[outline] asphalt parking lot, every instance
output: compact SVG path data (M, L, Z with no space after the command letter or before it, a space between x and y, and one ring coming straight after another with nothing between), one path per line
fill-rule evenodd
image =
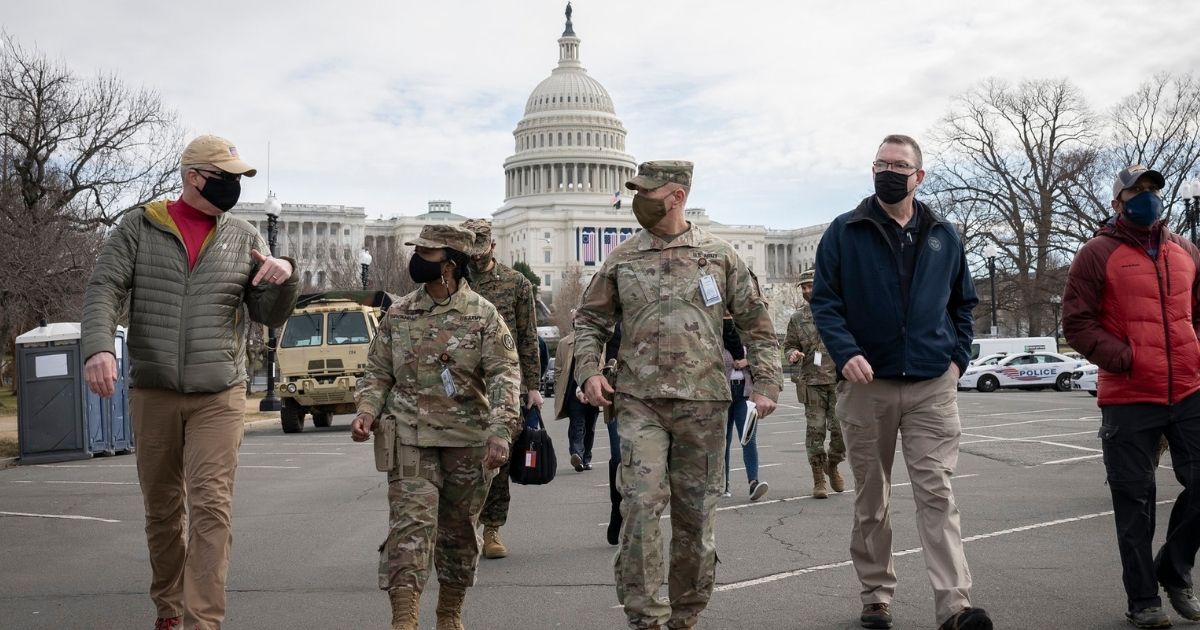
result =
M960 393L964 433L955 487L974 584L974 601L991 612L998 628L1124 628L1124 601L1109 498L1100 457L1096 400L1083 392ZM249 428L242 448L235 503L235 539L229 581L228 628L386 628L387 599L376 587L376 550L386 528L385 479L374 471L370 447L350 442L345 416L329 428L285 436L274 422ZM0 470L0 628L150 628L155 613L147 594L149 574L133 455ZM752 504L744 494L745 476L738 447L733 446L733 498L722 498L718 518L718 588L701 622L705 628L858 628L859 590L848 556L852 491L815 501L805 457L803 412L789 386L779 410L759 429L761 479L771 484L769 495ZM576 474L566 460L565 421L550 424L561 462L558 478L546 487L515 487L509 523L502 531L511 557L481 562L477 586L468 592L465 619L468 628L619 628L625 625L612 588L612 549L603 539L608 510L605 464L608 452L602 426L595 445L596 470ZM893 480L896 567L900 582L893 608L897 628L933 628L932 597L921 556L906 473L898 455ZM1158 519L1161 531L1179 488L1166 458L1159 472ZM432 581L422 601L422 627L432 627L436 585Z

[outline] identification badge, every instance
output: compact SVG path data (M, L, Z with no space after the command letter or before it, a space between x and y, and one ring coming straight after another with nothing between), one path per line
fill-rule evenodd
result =
M719 290L713 277L708 274L703 274L700 279L700 289L704 302L705 306L712 306L721 302L722 298Z
M441 373L441 378L444 390L448 397L454 397L457 393L457 389L454 383L452 374L449 368L445 368Z
M814 366L821 366L823 357L821 352L817 351L818 352L814 352L813 358L813 362Z
M530 449L525 452L525 457L524 464L525 468L536 468L537 458L537 453L534 449Z

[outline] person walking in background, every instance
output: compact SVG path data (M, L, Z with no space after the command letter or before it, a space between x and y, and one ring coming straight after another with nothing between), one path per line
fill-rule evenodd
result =
M568 433L569 450L571 463L576 472L591 470L592 448L594 443L596 422L599 415L599 408L582 402L578 397L583 393L578 387L573 374L574 362L573 350L575 337L573 332L563 337L559 342L556 352L555 381L555 419L569 418Z
M724 463L724 496L731 496L729 487L731 460L731 444L736 428L736 434L740 439L744 434L748 408L747 403L753 391L753 382L745 356L745 348L735 328L731 317L727 316L723 321L723 357L730 386L731 402L728 411L728 420L726 428ZM756 501L768 493L769 485L759 480L758 453L756 435L742 446L742 456L749 485L748 494L751 501Z
M1127 603L1126 619L1138 628L1168 628L1172 623L1161 607L1160 584L1176 612L1185 619L1200 622L1200 603L1194 595L1192 573L1200 543L1200 343L1196 337L1200 318L1200 253L1191 241L1170 232L1162 216L1161 192L1166 183L1162 173L1133 164L1118 173L1113 185L1111 205L1116 214L1081 248L1071 265L1062 303L1064 333L1070 345L1099 367L1098 404L1102 413L1101 439L1107 480L1111 495ZM1164 543L1156 555L1152 548L1155 529L1156 469L1164 435L1170 450L1175 477L1183 487L1172 508Z

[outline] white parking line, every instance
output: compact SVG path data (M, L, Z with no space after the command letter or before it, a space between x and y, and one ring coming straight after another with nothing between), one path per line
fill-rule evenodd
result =
M764 576L748 580L740 581L718 586L714 590L718 592L730 591L768 583L829 569L846 567L852 565L852 561L847 560L839 562L803 568ZM1059 525L1083 521L1111 515L1113 511L1105 511L1032 524L962 538L963 543L998 537ZM915 554L922 551L922 547L917 547L893 552L893 558ZM1172 503L1174 499L1157 501L1156 505Z
M1043 440L1028 438L1008 438L978 434L972 434L963 432L963 435L972 437L987 438L984 440L1036 443L1071 449L1100 453L1100 449Z
M1104 454L1100 453L1091 455L1055 460L1041 463L1036 466L1052 465L1061 464L1093 459L1102 458Z
M77 515L61 515L43 514L0 511L0 516L30 517L37 518L94 521L109 523L119 523L122 521L119 520Z
M1034 436L1023 438L993 438L960 442L960 446L969 444L984 443L998 441L1021 441L1040 440L1049 438L1064 437L1088 434L1095 434L1095 430L1087 430L1078 432L1053 434ZM965 432L963 435L972 435Z
M1087 416L1078 418L1054 418L1031 420L980 426L963 427L964 430L976 430L1012 426L1050 422L1094 422L1100 420L1100 416Z

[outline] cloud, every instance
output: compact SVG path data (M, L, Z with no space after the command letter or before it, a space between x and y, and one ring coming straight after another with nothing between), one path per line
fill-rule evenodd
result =
M982 79L1068 78L1078 85L1095 110L1102 112L1156 71L1186 71L1200 63L1190 30L1200 19L1200 5L1180 0L1162 2L1136 18L1087 1L966 3L944 0L904 3L865 0L849 3L580 0L573 5L583 64L610 92L629 134L628 149L638 160L677 157L697 161L693 202L719 221L791 228L828 220L870 192L867 167L879 138L896 130L925 138L954 98ZM22 3L6 12L4 30L23 43L33 43L82 72L114 71L129 83L157 89L191 131L228 135L265 172L267 142L271 143L271 186L283 201L365 205L370 216L423 213L427 199L451 199L459 213L483 217L503 203L503 160L514 151L512 134L529 93L555 65L564 4L558 0L532 0L518 4L468 0L450 3L214 1L203 4L79 1ZM266 196L265 176L246 184L247 200Z

